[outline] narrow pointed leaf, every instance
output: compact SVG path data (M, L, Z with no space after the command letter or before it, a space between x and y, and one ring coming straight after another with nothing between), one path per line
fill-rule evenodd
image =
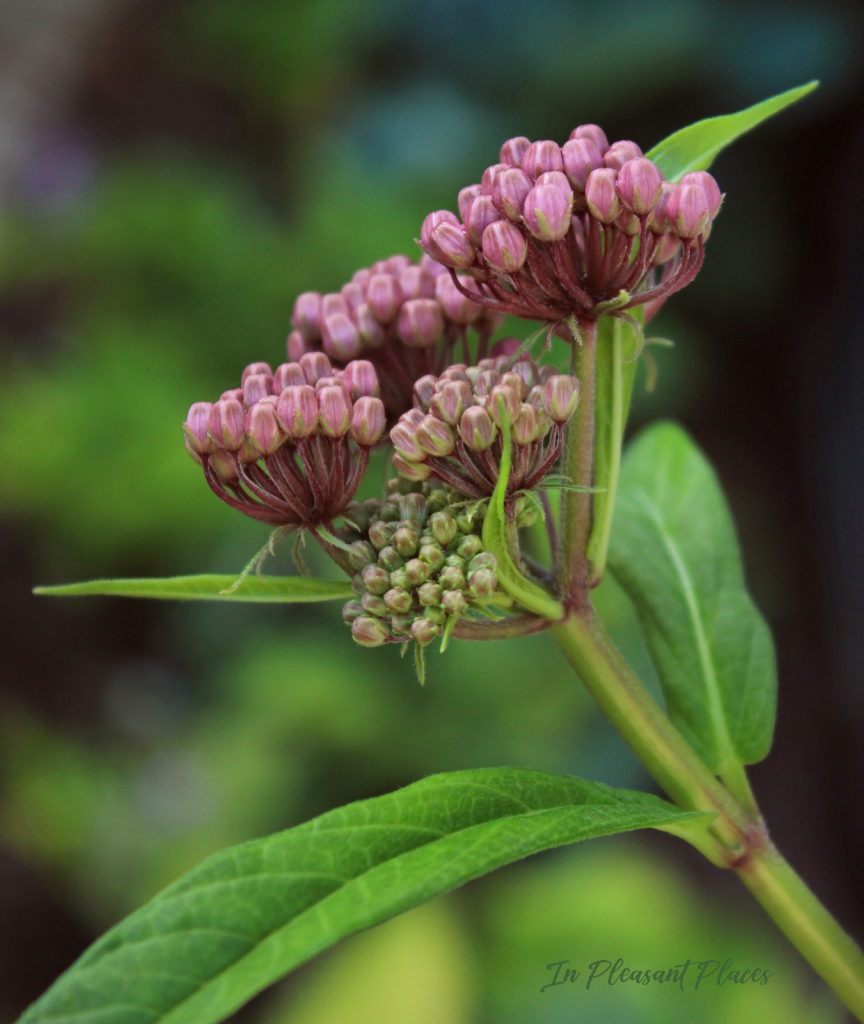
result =
M744 134L816 89L819 81L812 81L804 85L789 90L736 113L710 118L697 122L674 133L653 147L645 156L654 161L669 181L677 182L687 173L699 170L707 170L720 151Z
M251 574L231 593L224 593L236 583L237 575L205 575L168 578L98 580L82 583L34 588L34 594L54 596L90 596L94 595L183 600L208 600L271 603L293 603L332 600L347 600L354 596L350 582L322 580L296 576L275 577L259 576Z
M628 449L623 462L608 565L633 601L664 690L669 714L710 768L721 774L738 764L754 763L765 757L770 747L776 710L776 667L773 643L768 627L746 590L741 559L731 516L713 469L686 433L675 424L661 423L646 430Z
M649 794L614 789L575 778L516 768L497 768L435 775L389 795L348 805L290 830L230 849L213 856L99 939L20 1019L23 1024L213 1024L229 1015L269 984L345 936L388 919L498 867L534 853L584 839L647 827L662 827L704 816L686 813Z

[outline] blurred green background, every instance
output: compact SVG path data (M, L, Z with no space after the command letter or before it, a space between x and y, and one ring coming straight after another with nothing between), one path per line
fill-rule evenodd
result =
M0 641L0 1018L12 1020L97 934L214 850L297 823L343 802L388 791L433 771L518 763L640 788L652 782L595 709L548 637L487 646L458 643L432 660L425 690L396 652L357 649L335 609L35 600L30 586L97 576L239 571L267 534L214 499L183 447L179 426L191 401L217 397L253 359L281 363L295 294L338 289L357 267L415 247L421 219L479 176L509 135L565 139L574 125L590 120L647 148L672 130L819 76L822 90L720 158L715 173L728 196L699 281L658 317L657 332L677 342L661 355L657 390L638 389L632 428L659 414L682 418L716 462L738 517L752 589L778 635L782 692L777 751L753 775L780 844L850 928L864 925L860 676L853 643L861 638L858 520L847 511L863 487L848 442L860 420L853 364L860 262L864 23L855 5L685 0L582 2L559 0L176 0L135 4L105 1L80 37L67 37L77 62L32 128L5 191L0 224ZM517 865L338 947L239 1014L262 1024L526 1024L656 1022L830 1024L845 1014L739 887L665 835L607 839ZM548 962L616 958L653 968L715 957L775 972L764 988L546 990ZM609 580L597 597L607 623L649 684L653 676L626 598ZM290 570L284 551L267 571Z

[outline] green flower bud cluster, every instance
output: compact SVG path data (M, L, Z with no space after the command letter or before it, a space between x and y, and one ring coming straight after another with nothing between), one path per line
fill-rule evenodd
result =
M427 493L392 494L388 499L352 507L346 514L364 535L351 545L356 572L351 581L358 598L345 604L342 615L358 644L369 647L412 639L425 647L470 609L490 600L497 587L497 558L485 550L480 534L483 518L482 510L466 511L464 506L450 504L461 497L443 489L427 489Z

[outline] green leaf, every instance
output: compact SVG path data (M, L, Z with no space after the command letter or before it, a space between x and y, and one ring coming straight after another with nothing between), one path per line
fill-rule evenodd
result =
M645 156L654 161L669 181L678 182L685 173L700 170L707 170L719 152L739 137L782 110L807 95L818 87L819 82L814 80L804 85L789 90L736 113L710 118L697 122L674 133L653 147Z
M776 709L776 666L772 639L766 623L746 590L741 560L731 516L714 471L686 433L676 425L664 422L647 429L627 450L623 463L609 555L609 566L634 603L665 693L669 714L707 764L718 774L734 773L736 766L762 760L770 749Z
M666 826L703 816L686 813L649 794L614 789L575 778L516 768L497 768L435 775L388 795L348 805L284 832L232 848L213 856L104 935L21 1017L21 1024L209 1024L222 1020L268 985L345 936L388 919L494 869L537 852L584 839L647 827Z
M502 423L502 455L497 483L489 504L484 521L482 536L485 549L495 555L498 562L496 574L500 586L516 602L527 610L551 620L561 619L564 615L563 606L546 591L529 580L522 574L511 556L505 510L505 497L510 470L512 454L512 444L510 427L502 401L501 405Z
M160 579L131 579L99 580L82 583L34 588L36 594L54 596L80 596L95 595L166 599L235 601L267 603L292 603L351 599L354 595L349 581L328 581L296 576L273 577L250 575L232 593L223 593L236 583L237 575L200 575Z

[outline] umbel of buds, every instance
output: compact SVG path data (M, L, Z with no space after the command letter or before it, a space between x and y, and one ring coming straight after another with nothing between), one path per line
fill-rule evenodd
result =
M551 140L530 143L527 138L512 138L501 147L500 162L486 169L480 184L468 186L459 193L459 217L448 211L435 211L424 220L420 242L427 253L450 270L454 286L467 294L465 274L473 280L469 296L489 310L559 324L572 316L589 318L643 304L650 316L664 299L693 280L703 262L705 241L724 198L712 176L703 171L686 174L678 184L667 183L658 167L632 141L609 143L598 125L577 126L563 147Z
M425 254L416 265L405 255L397 255L356 272L340 292L325 294L305 292L296 299L293 316L294 329L287 340L288 358L296 362L305 353L322 350L339 366L361 356L373 362L379 376L381 397L392 419L411 407L413 381L426 374L439 373L453 361L455 347L461 343L461 356L470 363L468 327L478 332L478 359L487 356L489 337L500 324L502 317L471 298L477 287L468 275L454 283L444 266Z
M345 516L362 528L361 538L352 544L354 576L352 582L357 598L344 605L343 617L351 626L356 643L370 647L413 639L422 647L443 633L447 623L481 608L492 596L497 587L495 556L484 550L481 537L482 517L466 515L463 507L449 505L462 497L426 487L424 493L395 494L383 502L373 500L349 507Z
M400 475L415 482L434 477L463 494L478 498L491 496L497 482L502 452L501 422L505 415L510 425L512 442L512 463L507 493L534 488L549 471L561 452L564 427L579 402L579 381L574 377L557 374L553 367L538 367L528 358L518 360L509 371L507 355L483 361L476 367L457 365L448 368L440 377L426 376L415 384L415 408L404 414L389 434L395 449L394 464Z
M290 530L326 525L342 513L355 494L367 466L370 448L381 438L387 422L374 367L366 360L353 360L342 370L334 369L324 353L315 352L278 367L274 373L266 363L255 363L245 368L239 388L225 392L216 403L202 402L192 404L184 424L187 450L202 467L208 484L218 497L232 507L260 521Z

